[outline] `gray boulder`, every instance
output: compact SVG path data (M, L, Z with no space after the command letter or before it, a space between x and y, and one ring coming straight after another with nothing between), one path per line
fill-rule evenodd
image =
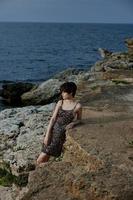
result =
M27 172L30 170L34 169L35 165L35 161L41 149L41 144L43 137L44 134L45 136L46 129L55 104L53 103L48 105L42 106L31 106L20 108L6 109L0 112L0 163L0 168L3 166L8 165L10 169L12 174L19 176L20 173Z
M62 83L62 82L57 79L50 79L40 84L37 88L33 89L28 92L25 93L21 95L21 100L23 105L41 105L49 103L54 101L59 98L60 93L59 88Z
M11 105L21 105L21 95L26 92L30 90L35 87L36 87L36 85L31 83L15 82L13 83L7 83L2 85L2 88L0 92L0 96L3 97L4 100L3 103Z

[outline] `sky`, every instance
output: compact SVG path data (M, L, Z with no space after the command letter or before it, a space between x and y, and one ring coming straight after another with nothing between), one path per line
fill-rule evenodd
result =
M133 23L133 0L0 0L0 21L12 21L35 22L62 22L91 23Z

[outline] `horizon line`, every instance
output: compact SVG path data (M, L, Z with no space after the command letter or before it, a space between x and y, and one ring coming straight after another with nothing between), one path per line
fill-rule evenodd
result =
M45 21L0 21L0 23L51 23L52 25L52 23L56 24L54 23L58 24L56 23L61 24L129 24L133 25L133 23L131 22L59 22L49 21L51 22Z

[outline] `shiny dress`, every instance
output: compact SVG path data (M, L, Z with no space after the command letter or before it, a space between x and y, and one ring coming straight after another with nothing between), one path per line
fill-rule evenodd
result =
M44 144L42 144L42 148L41 151L49 155L57 157L61 155L63 145L66 140L66 131L65 127L70 123L72 122L75 116L74 115L74 110L77 104L77 102L75 105L73 109L69 110L63 110L62 107L63 101L62 99L62 103L58 111L57 118L52 128L52 132L50 142L47 146Z

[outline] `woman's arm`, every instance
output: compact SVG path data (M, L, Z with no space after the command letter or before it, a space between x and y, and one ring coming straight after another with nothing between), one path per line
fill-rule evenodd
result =
M54 124L55 123L59 108L61 104L61 100L59 100L56 105L53 111L52 117L50 119L49 123L47 127L47 131L46 132L45 137L49 138L50 134L51 136L51 131Z

